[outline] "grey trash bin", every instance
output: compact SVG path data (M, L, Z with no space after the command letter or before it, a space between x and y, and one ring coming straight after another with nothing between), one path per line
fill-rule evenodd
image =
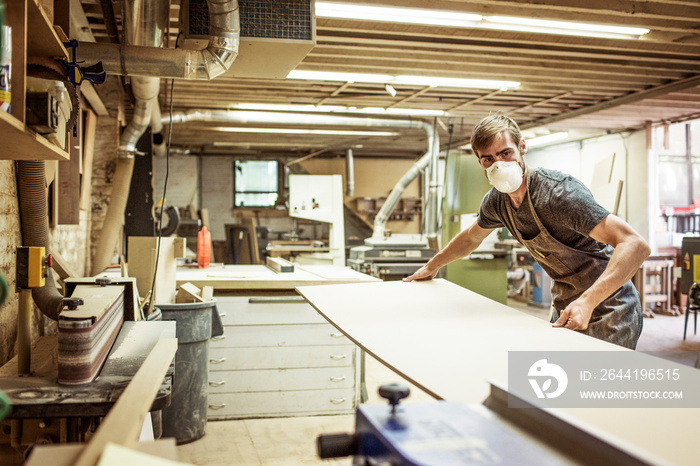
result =
M175 372L170 405L163 409L162 420L163 437L174 437L178 445L196 440L202 437L206 432L207 412L208 358L209 338L223 334L223 327L214 301L198 303L166 304L156 305L162 314L162 320L176 322L176 334L178 341L178 348L175 358Z

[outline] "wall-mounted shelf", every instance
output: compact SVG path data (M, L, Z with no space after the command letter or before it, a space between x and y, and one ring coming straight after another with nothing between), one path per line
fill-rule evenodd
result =
M0 154L0 159L5 160L69 160L69 154L32 130L28 128L21 122L8 113L0 112L0 134L2 137L4 147Z
M3 147L0 153L0 160L69 160L69 153L49 141L25 125L26 64L35 59L43 59L68 58L67 52L48 17L35 0L13 0L5 3L6 23L12 27L12 68L11 73L12 91L11 114L0 112L0 138L3 142Z

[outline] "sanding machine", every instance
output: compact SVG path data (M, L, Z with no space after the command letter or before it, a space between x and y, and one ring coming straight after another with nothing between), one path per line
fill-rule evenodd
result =
M67 293L71 296L63 300L64 307L59 315L58 326L58 383L72 385L92 382L97 376L125 320L125 314L133 314L133 297L132 281L113 281L107 278L67 280Z
M379 394L389 400L389 405L362 405L357 409L355 433L322 435L317 438L318 455L323 459L353 456L353 466L389 465L394 466L429 466L488 465L531 465L544 466L605 464L610 465L643 465L654 464L653 460L642 458L630 449L616 445L581 426L574 425L550 410L541 409L508 395L507 390L491 385L491 394L482 405L465 405L461 403L445 401L406 403L399 405L399 401L409 395L409 388L391 383L380 387ZM510 407L509 403L517 403L519 407Z

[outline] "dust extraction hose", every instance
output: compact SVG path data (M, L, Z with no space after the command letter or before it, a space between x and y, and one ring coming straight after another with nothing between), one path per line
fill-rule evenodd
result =
M48 205L46 191L46 173L44 161L17 161L18 193L22 233L23 246L44 247L48 250L49 244ZM56 321L62 308L62 296L58 289L51 273L47 275L44 287L32 289L32 296L37 306L43 314Z

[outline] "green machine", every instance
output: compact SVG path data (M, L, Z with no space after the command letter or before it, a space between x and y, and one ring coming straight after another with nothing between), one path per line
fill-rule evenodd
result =
M446 161L445 189L442 207L441 245L445 245L467 226L463 222L468 214L478 214L482 198L491 187L475 155L449 154ZM468 258L455 261L444 268L444 278L456 284L499 302L507 304L507 263L505 250L490 250L487 245L485 250L478 250Z

